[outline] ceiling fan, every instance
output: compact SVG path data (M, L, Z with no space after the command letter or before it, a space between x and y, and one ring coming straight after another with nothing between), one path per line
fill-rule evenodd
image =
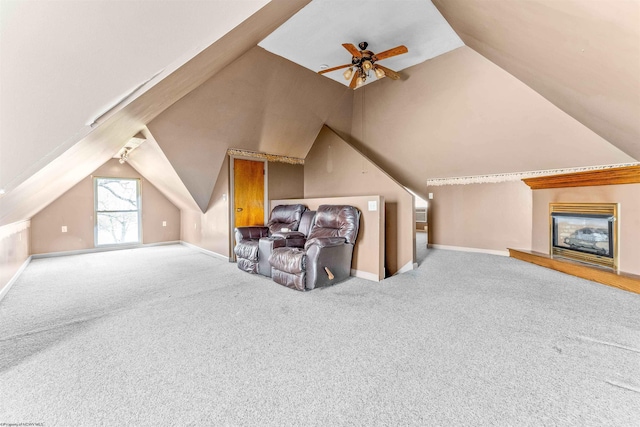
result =
M367 50L368 42L362 42L358 45L360 49L349 43L342 44L343 47L352 54L352 60L351 64L342 65L322 70L317 73L322 74L345 68L349 68L343 74L346 80L352 79L348 87L354 89L362 85L370 75L370 71L373 71L377 78L382 78L386 76L394 80L400 79L400 75L396 72L377 63L378 61L401 54L407 53L408 49L403 45L375 54L371 51Z

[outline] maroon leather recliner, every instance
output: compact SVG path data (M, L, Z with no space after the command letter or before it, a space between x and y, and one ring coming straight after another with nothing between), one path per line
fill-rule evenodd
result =
M345 279L350 276L353 251L359 228L360 211L353 206L341 205L321 205L317 210L310 233L303 247L283 247L274 249L269 258L269 262L272 268L271 274L274 281L290 288L303 291L333 284Z
M292 205L278 205L272 211L268 222L266 226L235 227L235 234L236 244L234 248L234 252L236 256L238 268L249 273L258 273L258 258L259 240L264 237L269 237L274 233L286 229L297 232L302 215L307 209L303 204L296 204Z

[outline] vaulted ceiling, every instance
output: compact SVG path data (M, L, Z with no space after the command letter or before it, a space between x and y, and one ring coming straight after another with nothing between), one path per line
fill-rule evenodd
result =
M0 6L0 185L0 225L30 217L114 155L133 135L143 130L149 140L131 154L131 164L183 209L206 209L227 148L239 148L304 158L325 123L372 158L397 180L422 194L427 178L633 162L640 158L640 1L522 0L434 0L435 9L428 0L352 2L320 0L273 0L200 2L124 1L1 1ZM395 66L402 71L403 80L381 79L353 92L340 82L316 74L308 54L318 52L318 64L336 65L336 56L319 57L338 41L357 44L362 39L389 49L405 39L410 54L421 53L430 42L400 18L409 9L408 17L419 23L447 22L466 46L448 48L443 55ZM385 26L371 24L377 10L388 17ZM286 28L293 23L310 37L303 37ZM348 62L348 54L337 44L335 53ZM417 11L433 8L437 16ZM397 16L385 9L390 3Z

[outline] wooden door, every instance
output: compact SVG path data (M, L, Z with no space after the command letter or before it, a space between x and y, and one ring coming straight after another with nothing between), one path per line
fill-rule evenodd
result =
M235 222L235 227L244 226L264 225L264 162L238 159L234 159L234 200Z

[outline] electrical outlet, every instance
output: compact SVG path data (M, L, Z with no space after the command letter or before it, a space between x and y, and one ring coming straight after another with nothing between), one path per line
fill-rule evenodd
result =
M166 221L163 221L162 224L163 227L166 227L167 223Z
M377 201L373 200L375 201L368 201L368 210L371 211L377 211Z
M61 232L64 233L68 232L67 231L67 226L62 226L61 228Z
M433 193L428 193L428 199L431 200L433 199Z

